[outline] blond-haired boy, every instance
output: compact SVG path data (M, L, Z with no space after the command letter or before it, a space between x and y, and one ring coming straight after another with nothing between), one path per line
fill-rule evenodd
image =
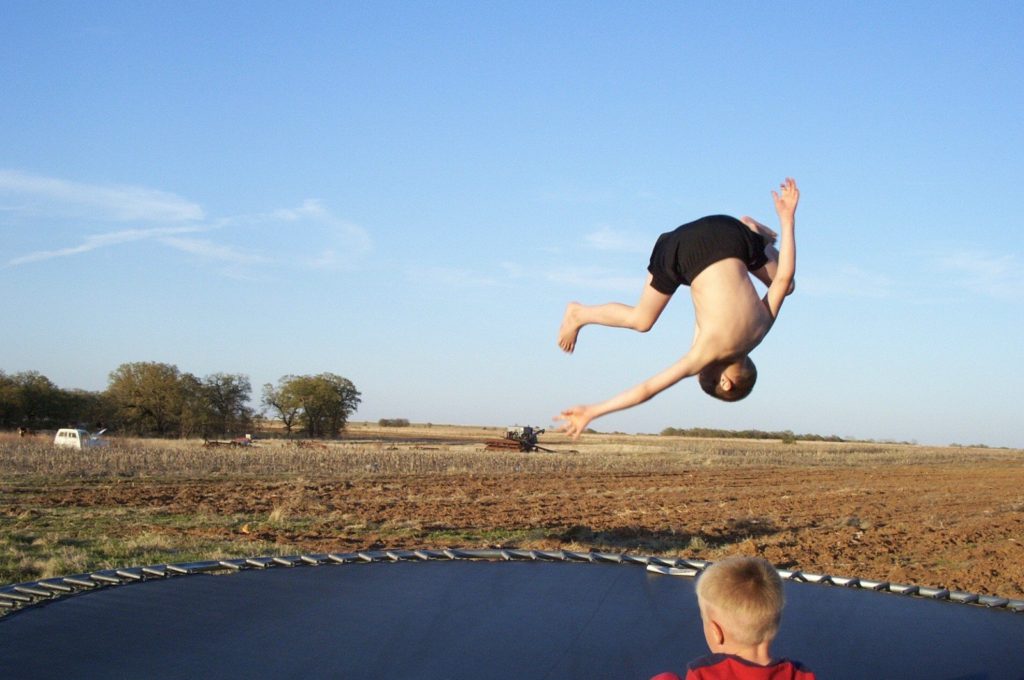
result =
M714 563L705 570L697 581L696 589L705 638L711 654L688 663L686 680L712 680L730 678L742 680L814 680L814 674L800 663L787 659L772 659L770 646L778 630L784 601L782 581L774 567L764 559L753 557L732 557ZM652 680L680 680L673 672L656 675Z

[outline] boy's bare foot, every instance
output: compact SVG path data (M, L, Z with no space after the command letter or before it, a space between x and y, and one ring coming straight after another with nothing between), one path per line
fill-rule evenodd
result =
M778 234L765 225L759 222L753 218L748 216L744 216L739 219L743 223L752 231L762 236L766 246L774 245L778 237Z
M572 353L576 343L581 324L578 319L578 310L583 306L577 302L570 302L567 306L559 331L558 340L558 344L561 349L568 353Z

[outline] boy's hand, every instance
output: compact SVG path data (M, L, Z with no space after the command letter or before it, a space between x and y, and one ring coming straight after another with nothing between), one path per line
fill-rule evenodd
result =
M558 431L568 434L574 441L578 439L589 423L593 418L589 411L588 407L581 405L562 411L560 415L553 418L554 421L565 421L562 425L558 427Z
M780 192L772 191L772 195L775 205L776 211L782 223L792 223L799 200L799 190L794 179L787 178L780 186Z

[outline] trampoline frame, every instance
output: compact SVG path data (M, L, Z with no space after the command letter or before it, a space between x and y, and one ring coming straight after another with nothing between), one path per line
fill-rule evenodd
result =
M506 561L552 561L624 564L642 566L651 572L675 576L694 577L712 563L708 561L635 555L619 553L499 549L390 550L386 549L348 553L305 554L281 557L259 557L204 561L107 570L16 584L0 587L0 618L11 612L97 589L131 584L149 580L200 574L238 572L243 570L335 565L374 562L461 560ZM1024 600L930 587L807 572L778 569L779 576L789 581L873 591L1005 610L1024 614Z

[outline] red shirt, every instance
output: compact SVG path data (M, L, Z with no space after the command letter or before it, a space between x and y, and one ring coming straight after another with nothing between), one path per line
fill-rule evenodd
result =
M734 655L722 654L713 654L688 663L686 680L815 680L815 675L799 662L786 659L780 659L766 666L759 665ZM680 680L679 676L674 673L667 672L656 675L650 680Z

